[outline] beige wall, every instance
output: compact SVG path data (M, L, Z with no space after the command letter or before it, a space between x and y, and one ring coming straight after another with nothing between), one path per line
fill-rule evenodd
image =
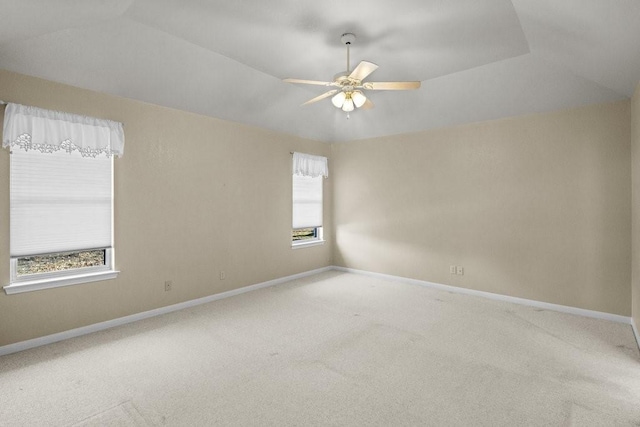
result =
M566 111L507 119L419 133L332 145L335 237L334 260L338 265L627 316L631 314L630 292L631 272L631 225L630 102L624 101ZM449 265L459 265L465 268L464 276L449 275Z
M632 308L633 320L636 326L636 329L640 330L640 82L636 88L631 104L632 124L632 186L632 203L633 209L632 232L633 247L632 254Z
M631 290L631 125L633 121L633 156L637 160L640 146L640 86L632 100L571 110L330 146L278 133L75 88L0 70L0 99L13 102L121 121L125 124L126 154L115 162L115 218L116 266L122 274L115 280L12 295L0 294L0 346L334 264L622 315L632 314L640 326L640 263L634 260ZM296 250L290 249L290 150L330 156L331 178L325 182L325 218L329 245ZM9 234L9 153L4 149L0 151L0 285L8 284ZM634 259L640 242L640 197L633 193ZM449 265L464 266L464 276L449 275ZM640 176L634 160L633 189L640 189ZM162 290L165 279L175 282L172 292ZM220 270L226 271L226 281L217 279Z
M260 129L70 87L0 70L0 99L8 101L124 122L126 142L124 157L115 160L115 231L116 267L122 273L114 280L12 295L0 291L0 346L62 331L330 265L331 261L331 244L294 250L290 246L291 204L291 150L329 156L330 145ZM0 285L8 285L9 275L9 152L3 148L0 152ZM330 177L325 183L325 220L331 230L331 181ZM173 280L173 291L164 292L164 280ZM219 270L226 271L226 281L218 280Z

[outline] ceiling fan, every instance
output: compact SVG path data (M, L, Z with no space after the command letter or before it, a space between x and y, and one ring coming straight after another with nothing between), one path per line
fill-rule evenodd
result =
M364 95L363 90L405 90L418 89L422 83L418 81L392 82L364 82L362 81L378 68L378 65L367 61L362 61L350 72L350 46L356 39L355 35L351 33L344 33L341 38L342 43L346 45L347 49L347 71L339 73L335 76L333 82L328 82L288 78L283 80L284 82L325 86L334 88L302 104L307 105L324 99L330 97L334 106L348 113L357 108L369 109L375 105Z

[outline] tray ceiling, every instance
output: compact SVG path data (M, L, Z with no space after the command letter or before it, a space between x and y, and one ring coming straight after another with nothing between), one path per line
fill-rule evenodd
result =
M535 0L400 0L393 2L353 1L245 0L236 2L203 0L82 0L0 0L0 68L99 91L328 142L375 137L629 98L640 79L640 3L636 0ZM327 80L346 68L345 50L339 35L353 31L358 37L351 50L351 66L364 59L380 65L369 80L420 80L422 88L411 92L368 92L376 107L372 110L352 112L349 120L327 100L303 107L299 104L323 92L323 87L290 85L280 80L287 77Z

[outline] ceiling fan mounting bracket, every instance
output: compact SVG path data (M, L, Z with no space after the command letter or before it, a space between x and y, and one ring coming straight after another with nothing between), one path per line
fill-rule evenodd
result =
M343 33L341 37L341 42L346 45L349 45L353 43L356 39L356 38L355 34L351 33Z

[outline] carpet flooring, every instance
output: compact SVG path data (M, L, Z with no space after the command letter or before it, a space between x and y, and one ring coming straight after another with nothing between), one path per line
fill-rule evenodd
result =
M268 288L30 350L0 357L0 426L105 426L179 425L288 426L328 425L333 426L477 425L496 426L544 425L563 426L640 426L640 355L630 326L443 291L351 273L331 271Z

